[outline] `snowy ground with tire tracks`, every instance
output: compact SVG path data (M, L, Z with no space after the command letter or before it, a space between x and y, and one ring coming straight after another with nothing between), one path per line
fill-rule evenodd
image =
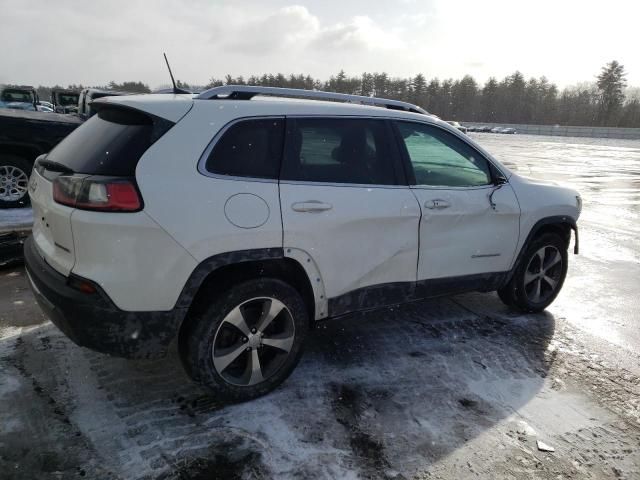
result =
M0 477L10 479L37 478L147 479L320 478L595 478L640 478L640 281L640 142L477 134L478 140L504 160L510 159L523 173L571 183L581 190L586 205L581 223L581 256L571 256L568 279L558 300L543 314L520 315L504 307L494 294L469 294L420 302L319 324L300 364L287 382L270 395L245 404L221 405L187 380L174 351L162 361L130 361L109 357L75 346L42 316L29 291L22 267L0 270Z

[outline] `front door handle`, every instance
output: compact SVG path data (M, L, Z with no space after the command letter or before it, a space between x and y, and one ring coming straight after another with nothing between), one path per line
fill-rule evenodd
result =
M440 199L432 199L434 200L429 200L425 202L424 207L430 209L444 209L450 207L450 203L444 200Z
M309 201L293 203L292 205L292 209L297 212L319 212L326 211L332 209L332 205L327 203L322 202L315 200L309 200Z

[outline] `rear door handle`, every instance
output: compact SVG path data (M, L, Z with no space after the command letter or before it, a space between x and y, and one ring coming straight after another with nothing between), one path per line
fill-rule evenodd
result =
M299 212L319 212L326 211L332 209L332 205L327 203L322 202L315 200L311 200L303 202L299 202L292 204L292 210Z
M434 200L429 200L425 202L424 207L430 209L444 209L450 207L450 203L444 200L440 199L432 199Z

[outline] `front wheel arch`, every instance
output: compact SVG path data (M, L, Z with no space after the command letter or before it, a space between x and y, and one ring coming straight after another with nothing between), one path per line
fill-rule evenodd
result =
M564 239L556 233L545 232L537 236L527 246L520 263L515 268L512 277L508 283L498 290L499 297L507 306L515 308L523 312L538 312L543 310L553 302L562 288L567 273L568 263L568 255Z
M572 230L575 238L574 250L574 254L579 254L579 241L578 230L576 220L569 216L551 216L538 220L530 230L525 241L519 251L512 268L510 274L505 281L505 284L509 282L513 274L522 260L522 257L527 250L530 244L542 235L549 233L558 235L565 241L567 250L570 244Z
M568 250L571 238L571 231L574 230L575 240L574 253L578 255L579 242L578 231L576 222L572 217L564 216L558 216L556 217L549 217L539 220L530 231L526 240L520 250L512 268L501 287L497 291L499 297L504 304L511 307L517 307L527 311L532 311L534 310L522 307L522 301L518 299L516 285L517 281L516 276L518 272L522 267L522 262L528 260L524 258L532 245L539 241L539 239L550 236L554 236L561 240L561 246L564 253ZM565 259L565 266L566 268L567 259Z

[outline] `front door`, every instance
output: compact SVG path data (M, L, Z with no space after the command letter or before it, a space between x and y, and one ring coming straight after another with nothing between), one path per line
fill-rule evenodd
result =
M518 241L520 209L515 195L508 183L497 185L495 181L495 168L472 146L457 136L437 126L410 122L397 122L397 131L402 139L408 166L414 176L415 184L412 189L422 209L422 218L420 224L420 250L418 266L418 280L441 279L509 271Z

